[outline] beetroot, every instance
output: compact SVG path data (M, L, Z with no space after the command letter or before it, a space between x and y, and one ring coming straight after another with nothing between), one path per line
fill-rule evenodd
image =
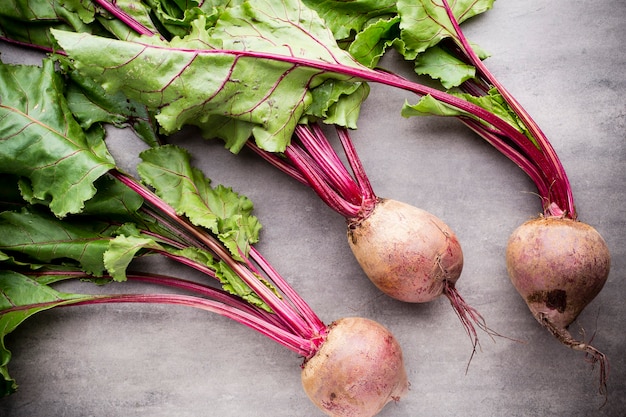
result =
M603 288L610 270L610 255L606 242L594 228L582 222L562 217L542 217L528 221L517 228L510 237L506 253L507 268L513 285L524 299L535 318L564 344L574 349L586 352L592 359L600 364L600 391L606 394L606 379L607 361L605 355L589 344L584 342L575 340L568 331L568 327Z
M446 285L452 287L461 275L463 264L463 256L461 247L453 231L442 221L431 213L404 203L388 199L381 199L367 218L353 221L348 226L348 241L351 249L362 268L373 283L383 292L399 300L409 302L428 302L444 293Z
M362 318L343 318L331 324L326 339L314 356L307 360L303 367L301 375L303 387L312 402L328 415L335 417L370 417L376 415L389 401L397 401L406 393L409 384L403 363L402 351L394 336L383 326L371 320Z

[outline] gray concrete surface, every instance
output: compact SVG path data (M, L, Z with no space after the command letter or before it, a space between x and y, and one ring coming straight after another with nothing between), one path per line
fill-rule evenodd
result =
M375 319L390 328L403 346L412 390L399 403L388 405L379 416L557 417L626 416L626 311L624 277L626 270L626 6L624 0L588 1L498 0L491 11L463 26L470 38L492 53L488 66L528 110L551 139L571 179L581 219L596 227L607 241L613 256L612 272L604 289L571 327L575 335L582 331L610 358L609 397L605 407L597 391L597 374L581 353L564 348L535 321L507 278L504 262L505 241L514 228L540 211L532 185L519 169L455 121L433 118L403 119L397 111L406 94L374 85L353 137L378 195L408 202L438 215L456 231L465 252L465 266L458 288L469 303L479 310L492 329L524 343L481 335L481 348L465 373L472 346L446 298L424 305L405 304L382 296L363 275L346 245L344 220L325 206L314 194L248 153L233 157L217 143L206 143L193 134L179 135L178 143L190 149L206 175L249 196L256 203L256 213L265 226L259 249L326 322L352 314ZM9 369L20 385L18 393L0 400L0 417L189 417L212 416L300 417L321 415L300 388L298 356L250 330L223 318L184 308L110 305L64 309L43 313L25 323L6 340L14 355ZM132 168L139 143L128 131L113 132L110 143L121 164ZM38 58L0 43L4 62L36 62ZM387 58L384 64L397 69L402 64ZM173 267L164 262L156 267L163 271Z

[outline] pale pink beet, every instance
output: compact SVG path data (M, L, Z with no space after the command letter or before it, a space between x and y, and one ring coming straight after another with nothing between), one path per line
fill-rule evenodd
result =
M559 217L542 217L525 222L515 230L509 240L506 253L507 268L512 283L526 302L534 317L560 341L571 348L586 352L594 362L600 362L600 391L606 393L606 356L587 343L575 340L566 329L602 289L608 277L610 269L610 254L607 244L598 232L589 225L575 220Z
M463 266L463 256L460 244L453 231L442 221L431 213L410 205L392 199L380 199L371 214L364 219L349 224L348 231L349 244L356 258L368 277L382 292L401 301L414 302L427 302L444 293L445 285L453 285L459 279Z
M376 415L389 401L397 401L407 392L409 384L404 366L402 351L396 339L386 328L374 321L362 318L343 318L331 324L326 339L314 356L307 360L303 367L301 375L303 388L313 403L328 415L335 417L370 417Z
M441 219L426 211L405 203L390 199L379 198L370 213L365 217L349 221L347 234L349 244L355 257L365 273L375 286L386 294L400 301L422 303L431 301L441 295L446 295L476 348L478 342L475 325L491 335L498 335L487 327L482 316L462 298L455 286L461 274L463 266L463 253L459 242L454 232Z

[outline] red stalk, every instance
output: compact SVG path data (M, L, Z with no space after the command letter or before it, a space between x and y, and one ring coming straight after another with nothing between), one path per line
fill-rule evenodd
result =
M270 323L266 320L256 315L217 301L207 299L194 296L169 294L114 294L112 295L98 295L90 299L67 303L63 306L72 306L111 303L139 303L181 305L196 308L215 313L234 320L239 323L253 329L297 353L303 356L308 357L314 353L311 341L307 338L296 335L289 331Z
M336 190L332 189L324 179L324 176L314 164L307 160L307 156L303 152L299 152L297 147L292 144L287 147L285 154L306 179L308 183L325 203L334 210L346 218L354 217L359 212L359 206L350 203L340 196Z
M353 204L359 204L361 201L360 191L357 185L347 172L342 162L330 144L325 138L319 126L315 125L308 127L304 125L298 125L295 130L295 134L314 161L320 167L320 171L326 174L331 185L348 201Z
M111 170L110 174L137 193L150 205L154 207L166 217L167 221L174 224L189 236L188 241L197 240L201 245L227 264L272 310L288 327L297 336L312 341L318 341L323 339L325 328L320 329L321 320L317 318L311 309L307 307L303 312L297 308L305 303L300 298L295 305L276 294L259 279L259 275L251 267L250 261L241 253L244 262L236 261L230 254L214 237L192 225L189 221L177 215L176 211L156 195L134 179L116 170ZM213 272L207 267L187 259L170 254L164 253L164 255L200 271L210 276L215 276ZM283 280L278 280L283 289L289 285ZM276 270L270 270L273 275L278 276ZM256 259L262 259L258 255ZM310 326L313 322L316 326ZM317 342L311 342L315 346Z
M541 192L543 190L550 190L547 195L542 195L546 200L544 206L546 213L553 209L552 203L556 204L559 209L563 210L573 219L577 218L571 187L565 171L552 145L537 124L523 107L489 70L472 49L449 5L447 0L442 0L447 13L456 33L455 41L461 50L487 82L496 88L510 107L523 122L530 132L532 137L537 141L537 148L541 151L541 155L529 152L531 161L543 167L547 183L539 184L537 178L531 177ZM528 151L530 141L517 144ZM549 197L554 192L554 199Z
M110 13L125 24L130 28L139 34L149 36L155 35L155 33L144 26L129 15L122 9L115 5L115 2L111 3L106 0L94 0L98 5Z

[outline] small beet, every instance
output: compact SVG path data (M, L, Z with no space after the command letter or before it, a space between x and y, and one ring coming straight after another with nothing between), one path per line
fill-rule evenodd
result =
M303 367L301 375L303 387L312 402L328 415L334 417L371 417L377 414L388 402L397 401L406 393L409 384L404 366L401 348L395 338L385 327L369 319L351 317L338 320L331 324L326 339L314 356L307 360Z
M367 217L351 220L348 225L348 241L354 255L364 272L376 287L386 294L401 301L420 303L428 302L442 295L447 297L472 341L475 349L478 344L476 326L493 336L498 334L488 328L479 312L466 302L455 287L463 269L463 254L459 241L451 228L435 215L411 205L391 199L378 198L374 207Z
M414 302L428 302L442 294L447 285L454 285L461 274L463 263L463 256L460 244L453 231L442 221L431 213L413 206L392 199L380 199L371 214L364 219L349 224L348 231L348 240L355 257L370 280L384 293L401 301Z

